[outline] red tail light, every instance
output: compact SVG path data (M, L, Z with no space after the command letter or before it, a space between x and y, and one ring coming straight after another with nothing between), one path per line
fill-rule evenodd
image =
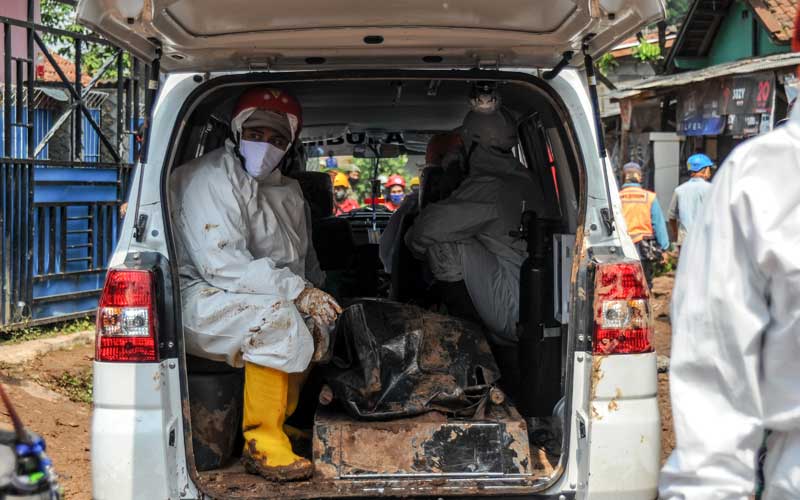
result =
M155 283L153 273L149 271L135 270L110 270L107 275L105 284L98 307L96 330L96 360L110 362L158 362L157 335L157 321L155 303Z
M594 311L594 329L593 352L597 354L628 354L652 352L652 321L649 300L650 295L641 265L637 261L611 264L598 264L595 276Z

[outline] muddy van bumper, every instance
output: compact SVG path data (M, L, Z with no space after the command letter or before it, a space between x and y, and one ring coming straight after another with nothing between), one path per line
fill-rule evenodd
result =
M651 500L657 497L657 483L660 466L661 442L661 427L657 395L656 353L641 354L620 356L607 356L594 360L595 373L600 377L594 389L594 397L591 403L591 437L589 459L588 500Z
M161 386L161 368L159 363L111 363L95 362L93 366L94 376L94 403L91 433L91 457L93 496L95 500L120 500L154 498L175 498L168 483L166 458L168 441L164 421Z

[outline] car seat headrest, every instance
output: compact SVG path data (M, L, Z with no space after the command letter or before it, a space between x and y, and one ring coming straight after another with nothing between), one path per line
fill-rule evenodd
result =
M318 219L333 215L333 194L332 185L330 177L327 173L317 172L301 171L288 174L291 177L296 179L300 185L304 197L310 206L312 219Z

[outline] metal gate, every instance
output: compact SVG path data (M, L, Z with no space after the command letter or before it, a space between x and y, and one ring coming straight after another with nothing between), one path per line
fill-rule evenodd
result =
M84 51L93 44L114 48L109 42L96 36L74 33L35 23L35 0L18 0L27 3L27 20L1 17L3 52L2 108L0 156L0 263L0 332L23 325L33 325L85 315L94 311L102 287L107 264L115 246L121 225L121 208L127 197L132 168L139 153L138 129L145 111L145 84L149 79L150 66L115 48L87 83L82 67ZM68 77L61 57L54 54L42 39L47 35L57 37L63 43L72 44L74 78ZM65 96L58 114L42 108L42 103L54 95ZM45 60L57 76L55 83L42 78ZM54 137L70 146L52 158ZM103 120L103 109L92 106L99 97L108 100L104 108L111 118ZM25 50L13 50L12 39L25 41ZM107 75L112 67L116 69L117 77L109 81Z

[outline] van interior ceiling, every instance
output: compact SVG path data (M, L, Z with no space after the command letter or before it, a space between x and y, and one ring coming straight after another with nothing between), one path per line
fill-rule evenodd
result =
M383 406L329 377L331 372L322 365L312 368L297 410L287 423L308 432L292 443L295 451L314 461L315 475L308 481L276 484L246 473L239 461L243 444L241 433L243 370L187 355L187 371L191 443L187 443L187 458L199 488L214 498L362 496L377 493L404 495L437 494L446 481L449 494L475 492L485 495L541 491L557 479L563 469L562 449L569 443L562 420L569 409L568 337L570 280L579 214L579 169L566 116L536 80L506 78L492 82L493 91L517 119L520 140L514 154L541 184L546 201L558 217L540 219L520 206L520 220L507 230L527 243L528 253L520 274L519 370L511 382L499 358L494 360L481 326L455 319L439 308L431 308L419 278L423 264L400 248L391 273L384 272L374 234L386 226L392 213L365 208L335 218L328 175L318 173L316 155L352 155L372 142L394 142L412 165L424 164L426 143L433 134L457 129L468 110L477 82L449 77L437 80L420 78L300 80L267 83L295 94L303 108L303 148L297 148L296 165L288 175L297 178L312 212L313 244L329 282L326 287L346 309L337 326L337 335L350 328L349 339L360 339L367 330L385 351L394 339L421 329L424 335L411 359L408 339L396 367L383 358L382 369L406 383L459 378L458 364L469 365L464 377L474 379L466 392L478 387L486 388L466 411L449 409L436 389L419 404L420 393L410 389L403 399ZM191 110L175 147L173 169L222 145L230 134L229 121L238 96L255 82L229 79L205 92ZM342 352L336 344L332 364L341 362ZM513 399L507 386L525 387ZM399 394L382 393L383 403ZM369 179L372 173L361 171L361 179Z

